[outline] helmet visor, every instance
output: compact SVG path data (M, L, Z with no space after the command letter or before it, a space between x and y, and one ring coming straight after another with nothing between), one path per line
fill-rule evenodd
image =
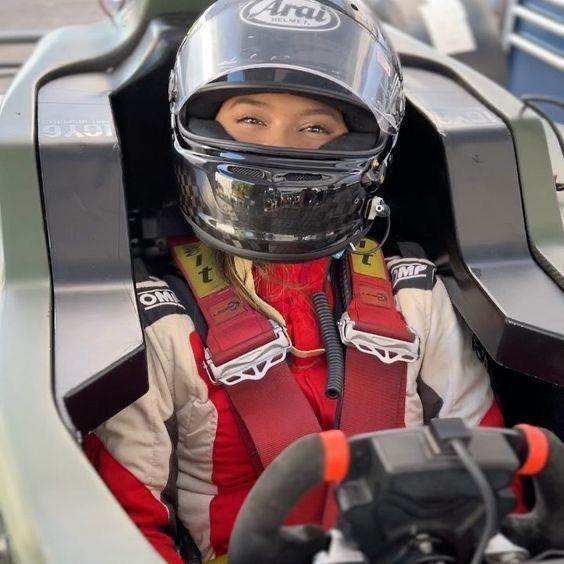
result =
M373 114L380 130L393 135L397 133L403 113L402 79L397 59L378 29L362 23L359 16L343 5L343 11L312 0L255 0L247 1L221 0L212 5L193 26L180 49L175 68L176 93L173 110L177 117L190 99L204 91L243 87L277 91L284 88L306 94L323 95L365 107Z

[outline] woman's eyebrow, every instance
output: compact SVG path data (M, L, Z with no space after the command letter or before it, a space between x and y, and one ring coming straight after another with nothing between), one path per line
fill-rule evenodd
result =
M311 108L304 110L301 114L302 116L325 115L337 119L341 119L341 114L338 110L331 108Z
M234 108L236 106L240 104L248 104L260 107L267 107L271 105L266 102L260 101L253 98L247 97L238 97L230 103L230 108Z

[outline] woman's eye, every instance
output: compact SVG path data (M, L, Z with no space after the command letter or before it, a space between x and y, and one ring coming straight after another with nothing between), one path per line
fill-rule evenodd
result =
M246 116L241 118L237 119L237 123L244 123L252 125L264 125L263 121L257 118L250 116Z
M301 130L303 131L318 134L330 134L330 131L325 127L321 125L313 125L305 127Z

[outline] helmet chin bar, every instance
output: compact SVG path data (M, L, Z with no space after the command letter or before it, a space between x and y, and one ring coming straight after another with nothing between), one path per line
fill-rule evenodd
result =
M193 143L187 147L182 145L187 141L177 136L175 142L180 208L196 235L208 244L225 252L254 260L284 262L300 262L334 254L357 242L370 230L372 219L368 217L368 203L373 197L376 190L374 183L367 183L365 176L376 156L372 153L342 158L312 158L302 152L301 158L276 155L249 153Z
M368 234L372 225L372 221L367 225L365 229L360 231L346 241L315 251L302 251L297 248L293 251L285 252L263 252L230 245L210 236L207 232L203 230L191 221L188 221L196 237L211 247L227 254L241 257L253 261L260 262L283 263L295 263L306 262L329 256L338 256L341 252L346 250L350 245L355 246Z

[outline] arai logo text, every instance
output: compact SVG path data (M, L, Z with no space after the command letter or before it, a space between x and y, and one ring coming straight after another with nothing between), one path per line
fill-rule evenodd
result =
M340 24L339 15L332 9L311 0L254 0L243 7L240 17L247 23L263 27L293 30L301 30L312 29L318 31L326 31L336 29Z

